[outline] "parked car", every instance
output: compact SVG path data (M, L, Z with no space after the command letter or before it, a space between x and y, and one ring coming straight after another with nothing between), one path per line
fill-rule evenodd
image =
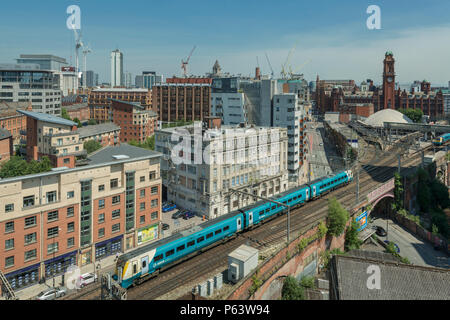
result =
M167 230L171 227L167 224L163 223L162 226L162 230Z
M179 211L177 212L172 215L172 219L177 219L181 217L185 214L186 211Z
M383 228L379 226L377 226L376 229L376 233L378 236L385 237L387 234L384 228Z
M36 300L53 300L57 298L65 296L67 292L67 289L63 287L59 287L55 288L51 288L44 291L43 291L37 295Z
M195 215L195 213L190 211L187 211L183 216L183 218L184 220L188 220L194 217Z
M89 284L96 282L97 278L97 275L93 273L87 273L80 276L80 285L82 288Z
M162 208L162 210L165 214L165 212L169 212L174 210L178 207L174 204L170 204L166 205L166 206Z

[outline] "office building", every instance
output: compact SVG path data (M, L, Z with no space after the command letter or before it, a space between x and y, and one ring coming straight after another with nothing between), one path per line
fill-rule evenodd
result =
M160 154L155 152L123 144L117 147L107 147L90 156L89 165L70 169L61 169L43 173L4 179L0 180L0 268L15 291L54 276L64 274L69 266L81 267L91 264L94 272L95 265L103 258L113 254L126 252L159 239L161 208Z
M124 86L125 82L124 76L123 61L123 53L121 52L118 49L111 52L111 86L112 88L116 87L120 87Z
M59 57L51 55L29 54L22 54L19 59L16 59L18 64L38 64L41 70L45 70L58 72L62 70L62 68L69 66L66 59Z
M221 126L220 118L210 121L208 118L206 123L196 122L191 126L163 129L155 132L155 142L156 150L164 154L161 166L163 182L167 190L167 198L183 209L188 209L212 219L254 203L254 197L230 192L230 188L237 189L244 192L264 197L270 197L288 190L287 151L287 130L283 128L267 128L251 126ZM183 140L181 144L173 142L171 137L175 134L181 135ZM179 163L175 162L174 155L183 155ZM184 144L186 149L178 150Z
M135 85L137 88L141 88L152 89L152 88L155 84L159 84L164 82L164 78L163 75L157 75L156 72L150 71L145 71L140 75L136 76L135 81Z
M60 79L51 71L40 69L39 65L33 64L0 64L0 102L31 102L33 111L43 113L59 115L61 112L61 100Z

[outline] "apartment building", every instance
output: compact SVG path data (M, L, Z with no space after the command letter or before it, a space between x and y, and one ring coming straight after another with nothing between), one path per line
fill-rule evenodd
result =
M120 132L121 128L113 123L102 123L104 124L92 125L86 126L78 129L77 131L79 134L79 141L84 144L86 142L90 140L94 140L100 143L103 147L108 146L114 146L120 144Z
M137 103L125 102L117 100L112 100L113 123L120 127L120 142L128 142L134 140L140 142L144 142L148 137L152 136L157 125L157 114L151 110L146 110L141 105Z
M126 102L137 102L146 109L150 109L152 102L152 91L148 89L143 89L137 88L133 89L125 88L100 88L89 91L88 102L90 110L90 117L100 122L111 121L113 120L111 105L111 100L118 100Z
M61 111L61 99L62 91L60 90L59 77L51 71L45 70L41 70L39 65L35 64L0 64L0 102L31 102L33 111L43 113L60 115Z
M77 119L81 121L87 121L91 119L90 116L90 110L88 104L89 103L78 103L80 104L76 104L65 106L62 108L66 109L67 113L71 119Z
M200 121L210 116L211 102L211 87L210 83L184 83L174 82L176 83L158 84L154 85L152 91L153 96L152 101L153 105L151 109L158 114L159 120L164 122L185 121Z
M161 166L163 182L167 190L167 198L182 208L194 211L201 215L206 215L210 220L254 202L255 198L231 192L230 188L265 197L273 196L288 189L287 145L288 141L286 128L267 128L251 126L222 126L218 124L203 126L201 122L197 122L193 125L156 131L156 138L155 142L156 150L164 154ZM186 146L188 150L179 150L180 144L172 141L174 134L177 142L179 136L183 137L182 146L188 140ZM174 161L173 155L181 154L183 158L182 162L178 164Z
M3 162L8 161L13 154L13 141L12 136L9 131L4 129L0 128L0 164Z
M155 152L123 144L117 147L107 147L90 156L90 164L86 166L0 180L0 268L15 291L37 283L42 279L62 274L72 265L82 266L90 264L117 252L124 252L159 239L161 203L160 154Z
M18 112L18 110L22 110L31 111L32 109L31 103L27 102L0 102L0 128L7 130L11 133L13 141L14 146L21 144L21 139L25 139L26 127L26 117Z

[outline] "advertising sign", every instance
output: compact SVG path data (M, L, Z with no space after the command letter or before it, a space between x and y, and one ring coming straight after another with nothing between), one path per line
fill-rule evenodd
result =
M140 245L146 242L157 239L158 237L158 224L151 226L142 229L138 231L138 245Z
M359 224L359 228L356 230L359 232L363 230L367 227L368 221L368 212L366 211L356 218L356 222Z

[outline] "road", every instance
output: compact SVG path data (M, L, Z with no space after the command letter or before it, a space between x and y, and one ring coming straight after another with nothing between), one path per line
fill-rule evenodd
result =
M381 226L388 232L387 237L379 237L382 241L387 240L392 241L397 244L400 249L400 255L409 259L410 262L415 265L426 266L430 266L444 268L450 268L450 260L448 256L441 251L436 251L431 244L423 241L391 220L389 220L378 218L369 226Z

